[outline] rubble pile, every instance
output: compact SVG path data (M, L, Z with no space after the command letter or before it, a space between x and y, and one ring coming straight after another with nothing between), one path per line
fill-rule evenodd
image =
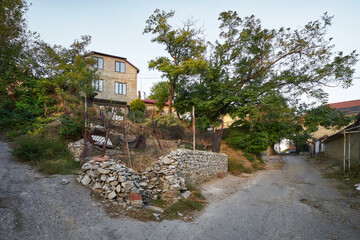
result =
M181 198L181 193L187 190L185 186L185 180L179 176L180 174L181 161L176 161L165 156L161 158L141 173L139 173L128 167L111 159L107 159L100 161L96 158L86 163L82 166L82 174L78 177L78 181L84 185L92 187L92 191L102 194L106 198L113 201L117 201L120 205L124 207L128 206L141 207L151 199L161 199L167 202L171 203L175 202Z

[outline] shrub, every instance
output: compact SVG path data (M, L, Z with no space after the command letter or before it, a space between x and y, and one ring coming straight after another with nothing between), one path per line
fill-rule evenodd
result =
M162 115L160 116L155 116L154 120L162 135L164 139L172 140L183 139L185 134L183 125L181 124L180 120L176 118L172 115ZM151 125L152 127L152 122Z
M145 113L141 111L131 111L128 116L128 117L132 122L137 123L142 123L146 122L146 120Z
M246 133L238 131L232 131L229 136L225 139L226 143L235 149L238 150L240 149L247 153L259 154L267 149L269 142L266 133L258 131L252 130Z
M81 137L83 129L83 123L81 120L74 118L71 117L67 115L65 115L60 118L61 123L61 127L59 131L59 134L64 137L67 138L78 139Z
M41 135L24 135L17 138L16 144L13 152L15 156L19 159L23 161L29 162L33 165L38 166L40 171L50 174L69 174L79 167L78 163L74 161L74 160L65 143L60 140L53 140L45 137Z
M144 102L145 101L143 101L139 99L136 99L131 102L130 103L130 110L133 111L139 111L144 112L146 110L146 106Z

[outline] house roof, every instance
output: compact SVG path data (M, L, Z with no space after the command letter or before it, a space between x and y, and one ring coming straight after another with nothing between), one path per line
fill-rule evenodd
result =
M330 141L337 138L338 137L343 135L345 130L345 132L346 132L355 130L355 132L358 127L360 130L360 112L356 117L356 121L352 124L351 124L342 130L332 135L327 137L325 140L325 142Z
M332 108L338 109L338 110L343 112L347 115L356 115L360 113L360 99L357 100L347 101L335 103L328 104L328 106L330 106Z
M144 101L143 99L144 103L151 104L155 104L157 101L156 100L144 99ZM165 104L165 106L168 106L169 104L168 100Z
M91 55L97 55L109 57L115 58L125 61L137 70L137 72L138 74L140 70L137 67L127 60L127 58L113 55L108 54L94 51L92 51L88 54Z

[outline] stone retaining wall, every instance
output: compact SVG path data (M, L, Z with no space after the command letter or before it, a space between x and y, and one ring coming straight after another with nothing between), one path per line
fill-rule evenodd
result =
M216 178L218 173L226 173L228 170L228 156L225 154L216 153L204 151L195 151L183 149L179 149L175 152L172 152L165 157L173 159L176 161L179 161L181 166L180 175L182 178L186 179L187 183L197 184L210 180L208 179Z
M194 151L182 149L178 149L165 156L164 156L140 173L135 172L134 170L112 160L100 161L92 160L82 166L82 174L78 177L78 181L84 185L92 186L92 190L101 194L106 198L113 200L124 206L128 205L140 207L151 199L161 199L167 202L176 202L182 197L190 195L186 191L185 180L189 183L196 184L200 183L215 177L221 172L227 172L228 166L228 159L227 155L201 151Z

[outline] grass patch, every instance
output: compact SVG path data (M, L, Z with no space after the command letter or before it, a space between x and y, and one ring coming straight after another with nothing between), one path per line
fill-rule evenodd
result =
M202 210L205 206L205 199L202 195L201 193L196 186L192 185L187 185L188 190L192 193L190 197L187 199L182 199L175 203L171 205L170 206L166 204L166 202L160 199L155 200L151 203L154 205L160 207L164 209L164 213L161 214L161 217L165 219L178 219L182 217L182 216L191 215L194 211L198 211Z
M250 168L246 168L243 164L244 163L239 162L236 158L229 158L228 163L228 171L234 173L252 173L252 170Z
M350 191L352 192L351 196L356 197L360 196L360 191L356 190L355 184L356 184L360 183L360 167L356 167L351 169L351 171L344 173L342 169L330 172L325 173L323 177L330 179L336 179L339 183L340 184L337 188L342 191L346 192Z
M41 135L25 135L16 139L13 153L20 161L29 163L33 166L38 167L39 171L48 174L72 174L80 167L71 154L67 148L66 144L62 141L58 139L59 140L50 139Z

